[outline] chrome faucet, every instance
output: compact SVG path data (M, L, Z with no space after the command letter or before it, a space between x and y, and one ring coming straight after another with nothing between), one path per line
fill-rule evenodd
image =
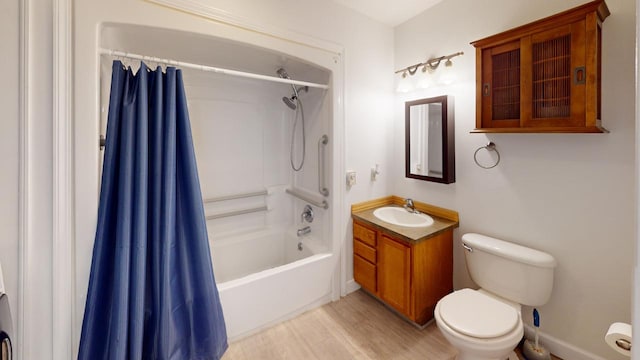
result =
M314 215L312 207L310 205L306 205L301 215L301 223L303 223L305 221L309 223L312 223L314 219Z
M402 207L406 208L404 209L411 213L417 213L419 212L415 210L414 204L412 199L408 198L405 201L405 205Z
M306 227L297 230L297 236L300 237L304 235L308 234L312 231L311 230L310 226L304 226Z

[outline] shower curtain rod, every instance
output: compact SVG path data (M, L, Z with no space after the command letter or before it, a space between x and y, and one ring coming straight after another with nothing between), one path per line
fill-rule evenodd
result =
M99 48L99 53L103 55L109 55L117 57L123 57L133 59L159 63L185 68L195 69L198 70L248 78L263 80L288 84L313 87L314 88L325 89L329 89L328 85L314 83L310 82L300 81L246 72L203 65L191 63L168 59L164 59L145 55L136 54L103 48Z

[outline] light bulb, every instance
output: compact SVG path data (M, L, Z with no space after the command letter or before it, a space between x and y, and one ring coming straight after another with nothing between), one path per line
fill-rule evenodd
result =
M449 85L455 82L456 78L457 78L456 73L453 71L451 59L447 59L447 60L440 76L440 83L445 85Z
M402 74L404 75L399 78L396 89L396 92L401 93L406 93L412 90L412 85L410 79L406 77L406 74Z
M424 89L431 87L432 83L432 75L425 73L424 75L420 76L420 77L417 83L417 88Z

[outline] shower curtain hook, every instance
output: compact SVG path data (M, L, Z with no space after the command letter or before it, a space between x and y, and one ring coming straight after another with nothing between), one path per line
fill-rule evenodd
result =
M115 54L120 62L121 62L122 66L124 70L127 70L126 59L122 52L116 52Z
M126 70L127 68L125 64L125 60L123 56L120 54L116 53L116 59L121 62L123 70Z

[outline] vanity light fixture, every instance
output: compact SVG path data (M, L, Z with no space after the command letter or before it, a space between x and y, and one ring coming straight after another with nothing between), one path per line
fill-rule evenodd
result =
M396 71L395 74L401 74L401 78L397 87L397 92L408 92L412 87L408 78L407 80L408 75L414 76L420 68L422 73L433 74L443 61L446 69L450 71L453 64L451 60L454 57L463 55L463 52L458 52L448 55L429 59L424 62L415 64ZM419 87L428 87L431 81L424 79L417 81ZM451 83L450 79L444 83L447 85Z
M441 74L440 73L440 78L439 80L441 84L445 85L449 85L455 82L455 81L457 77L455 73L452 68L452 63L450 59L447 59L447 60L444 65L445 66Z

